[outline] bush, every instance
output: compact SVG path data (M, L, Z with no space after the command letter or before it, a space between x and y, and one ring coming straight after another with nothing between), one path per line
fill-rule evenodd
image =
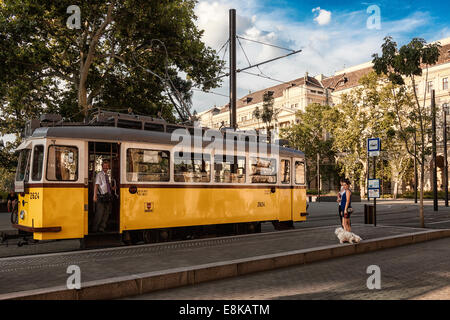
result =
M414 192L405 192L404 194L398 195L398 198L401 198L414 199ZM433 191L425 191L424 194L424 199L433 199L434 197ZM438 199L445 199L445 191L438 191ZM420 197L420 192L418 189L418 200Z
M8 194L8 192L4 191L0 191L0 202L5 202L7 198Z

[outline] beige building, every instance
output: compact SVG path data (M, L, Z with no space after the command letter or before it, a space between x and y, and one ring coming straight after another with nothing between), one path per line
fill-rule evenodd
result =
M313 77L306 73L303 77L249 94L237 100L237 125L240 130L261 129L263 133L266 125L254 117L252 112L258 107L262 107L264 93L269 92L274 97L274 108L278 114L274 126L274 131L278 132L280 128L291 125L297 122L296 112L300 110L304 111L306 106L312 103L327 104L333 105L339 103L341 95L350 91L359 85L359 79L373 70L371 61L336 72L333 76L318 75ZM426 91L425 105L429 106L431 102L431 90L434 89L436 94L436 102L438 113L438 128L442 121L442 110L445 105L450 106L450 89L449 85L450 73L450 38L439 40L442 46L440 58L436 64L428 68L428 73L424 71L422 77L416 78L416 87L419 94L419 101L423 104L424 95ZM223 126L230 127L230 114L228 104L221 107L215 107L198 114L200 121L203 126L217 129ZM438 186L441 186L443 165L442 148L442 141L438 149ZM430 170L426 177L426 189L431 187ZM442 137L442 130L440 136Z

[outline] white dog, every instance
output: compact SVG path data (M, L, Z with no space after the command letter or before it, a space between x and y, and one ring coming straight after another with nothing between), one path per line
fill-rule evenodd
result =
M336 227L335 233L338 238L339 239L341 244L345 242L354 243L358 243L363 239L357 235L351 232L346 231L341 227L337 228Z

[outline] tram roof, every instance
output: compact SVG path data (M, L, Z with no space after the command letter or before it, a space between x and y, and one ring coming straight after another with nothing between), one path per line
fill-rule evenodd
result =
M139 142L170 145L173 146L177 145L181 140L172 140L173 133L160 132L156 131L130 129L126 128L95 126L69 126L65 127L41 127L36 129L30 138L60 138L96 141L101 140L106 141ZM267 152L277 147L279 148L279 152L281 156L304 157L304 152L280 146L275 146L274 144L258 143L261 145L267 145ZM212 143L208 138L194 138L190 134L191 142L201 140L203 148ZM235 149L238 144L245 144L247 151L249 142L239 141L235 145ZM222 134L217 131L217 136ZM224 144L227 142L224 138Z

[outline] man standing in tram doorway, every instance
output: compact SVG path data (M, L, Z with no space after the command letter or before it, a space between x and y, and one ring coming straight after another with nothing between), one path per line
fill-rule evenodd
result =
M105 160L102 163L102 171L98 172L96 176L94 192L94 202L96 206L96 210L94 218L92 232L104 232L106 227L109 216L112 210L113 196L113 191L115 191L116 186L112 187L111 186L110 180L108 175L108 171L110 167L109 162Z

